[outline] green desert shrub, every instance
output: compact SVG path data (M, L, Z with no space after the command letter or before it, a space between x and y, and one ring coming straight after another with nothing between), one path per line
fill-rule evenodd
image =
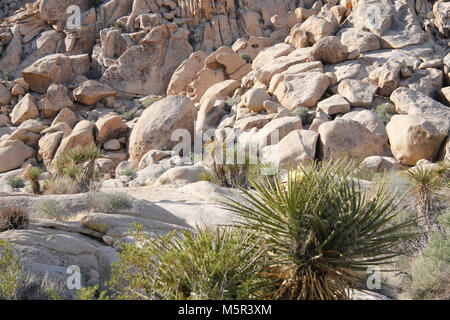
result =
M20 288L20 284L19 280L23 272L20 260L13 252L8 242L0 240L0 300L11 300L16 299L17 294Z
M311 124L315 117L315 115L311 113L310 114L310 109L305 107L296 107L292 113L298 117L302 119L302 124L305 125Z
M127 121L129 121L133 119L134 118L133 113L129 112L125 112L121 114L122 119L123 119Z
M15 189L23 188L25 186L25 182L22 178L18 177L12 177L14 178L10 178L8 181L11 187Z
M243 53L241 53L240 56L242 58L248 63L251 63L252 61L251 57L250 56L250 55Z
M14 204L4 208L0 212L0 232L9 230L13 230L26 229L29 223L29 215L20 205Z
M228 98L226 101L226 105L229 110L231 110L232 107L240 103L242 98L240 95L235 96L237 97Z
M376 108L375 113L379 119L380 118L383 121L385 125L390 121L393 115L397 114L395 110L394 105L390 103L385 103L378 105Z
M160 99L157 96L151 95L142 100L142 106L145 108L147 108Z
M49 199L40 199L36 204L36 208L43 217L50 219L57 219L61 216L64 211L64 205L57 201Z
M122 170L120 173L121 176L127 176L131 178L133 178L136 174L136 173L133 169L129 168L125 168L127 169Z
M132 208L132 198L128 194L121 192L115 192L113 193L95 193L91 195L92 199L92 204L93 210L97 212L108 213L115 213L120 210Z
M436 232L430 236L427 248L422 252L421 256L417 258L413 261L411 269L412 277L412 286L411 284L413 298L426 299L433 299L450 300L450 211L448 211L439 217L439 223L444 228L444 232Z
M177 233L173 232L164 237L153 239L143 232L141 227L136 227L136 231L132 234L138 244L123 244L119 260L113 265L111 281L108 287L116 299L168 299L207 300L251 299L256 297L263 289L267 285L260 275L264 267L264 247L261 241L253 238L249 233L242 230L225 228L212 230L206 229L197 229L196 234L186 231Z
M356 165L351 161L345 159L316 165L310 164L288 173L286 182L278 176L271 178L249 178L253 190L242 189L243 199L237 201L230 199L223 204L242 219L241 226L250 230L266 241L268 255L272 258L270 268L266 273L276 284L276 288L268 298L311 300L348 299L351 289L359 287L365 282L365 273L368 267L375 266L383 267L393 262L402 253L398 246L405 240L416 236L407 231L414 221L390 225L398 211L395 200L397 194L382 184L376 186L375 190L363 190L354 179L349 179Z

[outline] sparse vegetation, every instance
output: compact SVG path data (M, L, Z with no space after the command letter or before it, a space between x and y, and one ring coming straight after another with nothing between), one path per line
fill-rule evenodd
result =
M92 206L94 211L104 213L115 213L120 210L132 208L132 201L131 197L127 194L122 192L115 192L113 193L96 193L92 194Z
M117 30L125 31L126 27L124 23L119 21L118 21L114 24L114 28Z
M57 158L54 165L58 176L47 183L47 190L51 188L50 184L56 184L65 180L61 177L66 177L70 179L78 185L79 192L86 192L90 189L95 178L95 161L102 156L102 150L96 145L91 145L72 149ZM52 188L57 189L64 190L64 188ZM72 186L70 186L69 190L73 190Z
M127 176L131 178L135 177L136 173L133 169L129 168L127 168L123 170L120 173L121 176Z
M310 113L310 109L309 108L301 107L297 107L292 113L298 117L302 119L302 123L303 125L307 125L311 124L315 117L315 115Z
M161 238L151 239L138 226L136 230L132 235L140 245L128 244L123 244L119 261L113 265L111 282L109 288L116 299L186 299L191 300L214 299L249 299L254 298L261 293L264 283L259 275L264 267L264 247L262 243L243 230L224 229L208 230L197 229L195 234L185 231L178 233L173 233Z
M9 73L5 71L5 72L2 73L2 79L5 81L9 81Z
M16 204L14 204L4 208L0 211L0 233L8 230L12 230L27 229L29 222L29 218L28 214L25 209L20 206Z
M80 187L77 181L67 176L68 177L64 176L60 177L52 177L44 181L44 194L53 194L57 195L66 194L75 194L80 192Z
M50 219L56 219L60 218L64 210L64 206L59 202L54 200L48 199L42 199L37 202L36 207L37 209L43 217Z
M250 56L250 55L243 53L242 53L238 55L242 56L240 57L243 58L247 63L251 63L252 61L251 57Z
M439 221L444 230L434 233L430 236L427 248L423 251L421 255L412 262L412 286L413 298L426 299L435 299L450 300L450 211L448 211L439 217Z
M134 117L132 113L130 112L125 112L124 113L123 112L121 116L124 120L128 121L131 121Z
M10 185L13 189L19 189L24 187L25 185L25 181L21 178L16 176L9 179L8 181Z
M157 101L158 101L158 97L156 96L151 95L151 96L146 97L142 102L143 107L146 108L147 108Z
M389 226L398 211L395 202L395 194L384 185L378 185L373 195L364 190L355 182L348 179L355 167L354 161L342 160L331 163L323 163L319 166L311 164L289 173L285 183L278 177L271 179L249 179L254 191L241 189L245 196L243 200L237 201L230 199L224 205L243 219L242 227L247 228L267 241L267 251L273 259L271 267L267 272L269 277L277 282L277 288L269 297L280 299L348 299L348 289L358 288L364 280L362 273L370 266L382 266L392 263L394 258L401 254L398 248L403 241L416 236L406 231L415 222L409 221Z
M13 252L9 243L0 239L0 300L12 300L16 299L17 294L20 288L19 280L23 272L20 260Z
M40 194L41 192L40 184L39 180L43 172L42 169L35 167L31 167L27 169L27 170L24 177L30 182L31 186L31 190L33 194Z
M383 121L385 125L390 121L393 115L397 114L395 110L395 108L393 104L389 103L385 103L378 105L376 108L375 113L379 119L380 118Z
M230 109L234 106L240 103L242 98L238 94L238 96L232 98L228 98L226 101L226 105L228 109Z

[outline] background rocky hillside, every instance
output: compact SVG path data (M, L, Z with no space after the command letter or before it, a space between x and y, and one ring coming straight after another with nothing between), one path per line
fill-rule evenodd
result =
M29 262L32 270L40 274L50 266L56 278L64 274L63 267L79 260L92 285L108 276L108 265L115 258L118 240L128 241L128 228L136 218L154 234L192 227L206 215L207 226L228 222L232 218L216 206L221 195L235 195L232 191L212 184L214 172L223 169L198 161L184 165L180 159L191 157L171 150L178 143L170 138L175 129L186 129L192 136L214 131L214 144L230 140L239 143L238 153L245 153L251 141L268 144L258 155L269 161L279 157L281 169L295 167L305 161L324 160L343 155L362 160L362 168L372 172L400 171L412 167L438 168L442 162L450 161L450 55L449 51L450 1L404 0L72 0L1 1L0 15L0 167L0 209L21 201L35 219L29 229L1 232L0 239L9 239ZM71 221L42 220L35 206L40 198L54 200L50 194L80 193L88 171L94 176L96 186L105 190L122 190L145 202L114 216L99 212L76 218L76 214L99 209L83 203L90 199L88 194L60 196ZM86 159L66 170L61 161L71 151L94 144L99 146L101 153L95 160L95 175ZM36 182L45 196L26 195L31 183L10 183L30 176L29 171L38 168L43 169ZM80 29L70 29L66 21L71 16L65 9L76 4L81 10ZM279 141L271 140L274 132L279 132ZM228 180L221 185L236 186Z

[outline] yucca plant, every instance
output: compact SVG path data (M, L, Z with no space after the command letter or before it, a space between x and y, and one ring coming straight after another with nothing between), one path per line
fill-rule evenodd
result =
M29 181L31 185L31 189L33 194L39 194L41 193L39 179L43 172L41 168L35 167L30 167L26 172L24 177Z
M445 183L443 172L439 171L432 167L426 166L417 166L403 172L402 173L409 181L412 185L411 192L417 195L418 200L417 202L417 206L419 217L424 218L427 227L430 228L430 217L433 207L432 195L444 187Z
M123 299L179 299L196 300L219 299L252 299L266 286L265 281L259 276L264 268L264 247L262 241L253 238L251 234L242 230L229 228L203 229L198 228L196 233L185 231L171 233L166 236L153 239L143 232L141 227L136 226L136 231L132 233L138 244L123 244L119 261L113 265L109 288L114 298Z
M267 255L272 259L266 275L274 281L276 288L268 297L274 299L299 299L304 300L347 299L352 289L357 288L363 281L363 274L368 267L391 263L399 255L398 246L404 240L416 236L406 231L415 221L409 221L392 225L393 220L397 212L394 193L383 185L378 185L372 195L369 190L363 190L354 179L349 178L355 167L354 161L340 160L319 165L310 164L288 173L286 183L278 176L270 178L249 178L253 190L241 189L244 197L237 201L230 199L223 203L227 209L237 214L241 221L239 225L252 231L267 241Z
M87 163L84 169L83 173L82 188L87 189L88 189L95 177L95 161L102 156L102 152L99 146L93 144L88 146L87 146L82 149L82 153L84 157L84 160L88 162Z

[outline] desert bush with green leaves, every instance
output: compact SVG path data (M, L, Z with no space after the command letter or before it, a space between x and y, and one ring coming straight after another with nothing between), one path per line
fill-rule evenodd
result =
M307 125L311 124L315 117L315 115L309 112L312 111L308 108L304 107L297 107L292 113L298 117L302 119L302 123L303 125Z
M40 215L48 219L56 219L60 218L64 211L64 204L63 206L60 202L50 199L42 199L37 202L35 207L39 211Z
M115 213L120 210L132 208L133 204L132 203L132 198L127 194L123 192L114 192L112 193L93 193L89 196L91 197L92 209L97 212L108 213Z
M413 260L411 269L412 281L411 287L412 291L412 297L417 299L435 299L450 300L450 211L448 211L439 217L439 222L443 230L434 233L430 235L427 247L420 256Z
M285 183L280 177L268 178L250 178L252 190L241 189L244 195L240 202L230 199L223 204L242 219L241 226L252 231L267 242L267 250L272 260L266 275L277 283L277 288L271 293L270 298L307 300L312 299L348 299L349 289L358 288L364 281L362 274L369 266L378 266L382 268L394 262L401 253L399 246L405 240L417 236L407 231L414 222L413 220L391 225L398 211L395 201L397 195L380 183L374 190L365 190L350 178L356 167L352 161L342 160L317 165L311 164L290 172Z
M20 259L14 254L10 245L7 241L0 240L0 300L11 300L15 299L20 288L19 280L23 272L21 264Z
M22 178L18 177L13 177L8 180L8 181L11 187L15 189L23 188L25 186L25 182Z
M41 168L35 167L30 167L26 172L24 177L30 182L31 186L31 190L33 194L40 194L41 192L40 183L39 181L43 171Z
M115 299L181 299L194 300L251 299L256 297L267 287L267 283L260 275L264 268L264 246L262 241L254 238L247 231L236 229L224 228L212 230L198 228L195 233L184 231L153 239L143 232L141 227L137 226L132 235L139 245L129 244L123 244L119 261L113 265L112 277L108 287Z

